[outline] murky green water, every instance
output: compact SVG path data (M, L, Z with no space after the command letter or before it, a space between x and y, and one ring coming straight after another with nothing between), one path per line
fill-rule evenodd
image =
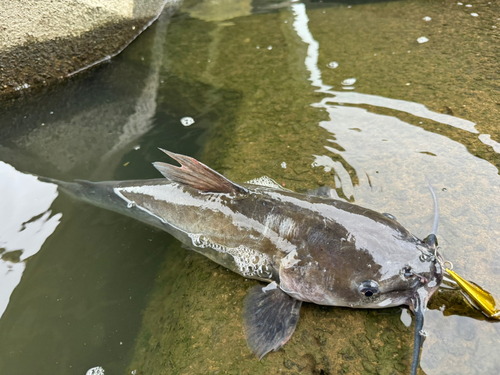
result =
M414 329L404 326L399 309L368 311L305 305L295 334L284 348L258 362L246 346L240 321L244 294L256 282L248 281L183 248L168 236L127 218L73 201L18 171L70 180L76 178L97 180L159 177L150 163L164 158L156 146L195 156L237 182L267 175L297 192L330 184L339 197L395 216L418 237L426 237L432 225L432 200L426 186L428 178L437 191L440 207L439 239L442 251L460 273L500 297L498 240L500 233L500 127L500 6L483 1L466 4L420 1L328 3L186 2L174 20L161 20L109 64L46 91L1 104L0 141L0 253L0 373L75 374L100 365L107 373L166 374L191 374L348 373L379 374L408 373ZM500 325L485 320L455 293L441 292L432 301L424 323L427 334L420 365L425 374L499 374ZM196 122L187 127L180 124L183 117L191 117Z

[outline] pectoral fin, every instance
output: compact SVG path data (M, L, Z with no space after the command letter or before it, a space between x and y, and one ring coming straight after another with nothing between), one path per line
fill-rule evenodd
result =
M272 350L276 351L282 347L291 337L295 329L299 316L300 308L302 302L291 297L285 293L274 282L265 286L259 285L251 289L245 298L243 316L247 343L251 350L261 359Z

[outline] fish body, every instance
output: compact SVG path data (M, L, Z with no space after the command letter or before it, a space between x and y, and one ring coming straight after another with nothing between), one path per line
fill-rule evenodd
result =
M349 203L325 197L300 194L273 186L262 186L253 184L237 185L194 159L167 152L173 158L181 163L181 167L155 162L155 166L166 178L149 180L98 182L79 181L72 183L43 179L57 184L64 190L84 201L125 214L169 232L185 245L246 278L251 278L270 283L265 287L259 286L250 292L245 301L244 317L249 347L260 357L272 350L278 350L293 334L302 302L358 308L383 308L408 304L416 315L422 316L428 300L441 284L443 271L430 246L417 238L396 221L386 215Z

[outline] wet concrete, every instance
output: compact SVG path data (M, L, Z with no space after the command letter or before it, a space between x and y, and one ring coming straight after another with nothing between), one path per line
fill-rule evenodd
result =
M103 178L102 166L118 165L127 146L151 130L156 109L161 67L164 53L163 45L171 15L166 11L156 23L143 37L142 43L131 51L131 64L117 64L106 69L94 68L94 72L82 72L81 76L70 78L72 82L36 89L35 95L26 94L3 103L3 116L9 120L0 124L0 138L4 139L1 148L3 161L16 165L23 170L31 170L42 161L47 168L57 170L56 174L63 178L69 174L92 175L94 179ZM19 108L38 108L34 111ZM44 173L40 170L35 173Z
M164 7L166 13L173 13L178 7L180 0L150 0L145 2L88 2L80 2L70 5L66 2L42 1L11 1L0 5L0 20L3 29L0 35L0 96L12 95L20 91L35 87L46 86L55 81L63 79L99 62L108 60L120 52L158 17Z

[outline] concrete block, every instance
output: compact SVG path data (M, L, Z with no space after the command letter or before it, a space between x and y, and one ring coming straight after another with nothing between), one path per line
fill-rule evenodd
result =
M0 2L0 96L40 85L46 85L52 81L70 76L88 67L109 59L120 52L159 16L166 6L171 13L179 6L181 0L10 0Z

